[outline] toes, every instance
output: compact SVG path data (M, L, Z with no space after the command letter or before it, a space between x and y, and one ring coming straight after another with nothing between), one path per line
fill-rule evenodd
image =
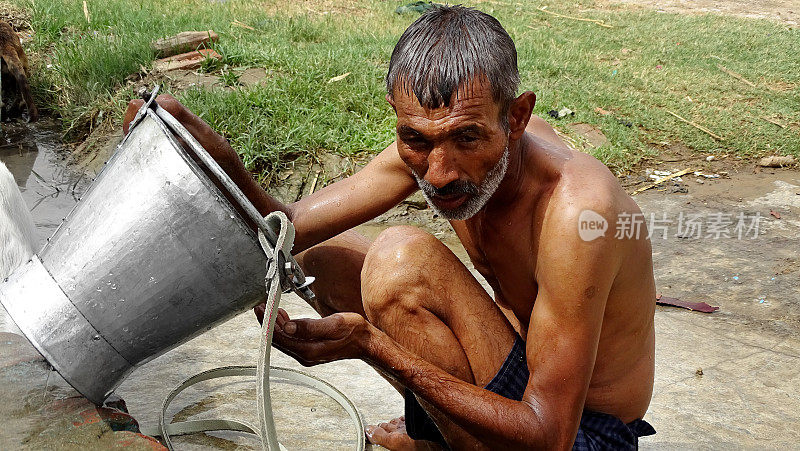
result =
M367 437L370 443L377 445L382 445L386 443L387 435L388 435L387 431L380 426L370 425L365 428Z

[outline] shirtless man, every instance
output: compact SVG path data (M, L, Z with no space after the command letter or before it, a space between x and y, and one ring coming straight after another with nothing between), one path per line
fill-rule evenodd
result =
M315 276L320 319L291 319L280 310L273 342L306 366L354 357L369 362L405 394L406 416L369 429L370 440L391 449L413 449L441 444L454 449L476 448L627 449L636 447L638 437L656 432L643 419L651 398L654 374L654 285L650 244L645 234L617 240L612 232L588 241L579 235L579 216L588 209L614 225L618 214L641 212L607 168L591 156L569 149L543 120L530 116L536 99L532 91L516 95L519 81L514 43L494 17L459 6L434 8L405 31L393 52L387 79L387 99L397 114L397 140L359 172L293 204L284 206L265 193L253 180L225 139L170 97L158 99L208 149L263 214L279 209L287 213L296 227L295 251L306 272ZM449 220L475 266L495 291L493 300L457 257L435 237L413 226L390 227L371 242L349 229L381 214L420 188L433 208ZM133 102L126 117L130 120L142 102Z

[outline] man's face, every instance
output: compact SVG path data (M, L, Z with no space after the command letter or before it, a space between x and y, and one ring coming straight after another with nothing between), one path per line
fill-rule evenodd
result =
M474 82L459 91L448 107L432 109L421 106L415 95L396 90L391 100L397 115L397 145L400 156L413 172L424 195L431 206L447 219L461 220L470 218L481 209L496 190L505 174L508 163L508 134L503 128L499 120L500 106L494 100L488 83Z

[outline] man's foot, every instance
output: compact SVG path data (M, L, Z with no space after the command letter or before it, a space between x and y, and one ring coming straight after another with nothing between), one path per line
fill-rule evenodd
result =
M438 450L442 449L438 444L428 441L412 439L406 432L405 418L402 416L392 420L388 423L382 423L376 426L367 426L366 431L370 442L375 445L379 445L390 450L395 451L428 450Z

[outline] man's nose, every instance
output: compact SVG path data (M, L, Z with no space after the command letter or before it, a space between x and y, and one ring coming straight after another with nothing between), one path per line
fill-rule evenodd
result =
M437 147L431 151L428 157L428 168L424 179L437 188L441 188L459 178L458 174L452 153L441 147Z

